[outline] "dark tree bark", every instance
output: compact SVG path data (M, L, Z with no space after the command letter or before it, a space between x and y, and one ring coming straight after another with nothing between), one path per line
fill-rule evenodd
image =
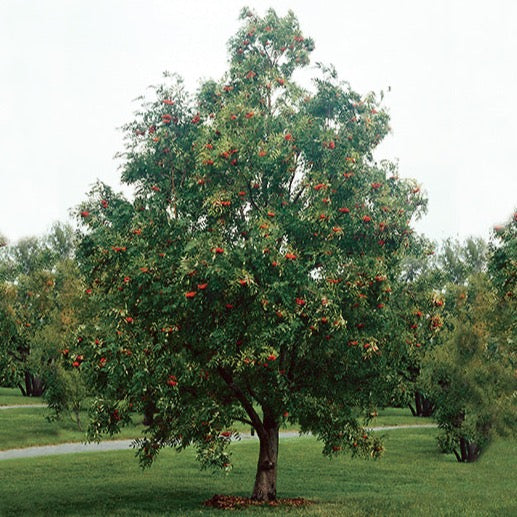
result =
M278 459L279 431L279 425L275 422L265 418L263 428L256 431L259 437L260 447L255 483L252 496L253 499L266 502L276 500L277 465Z
M36 376L28 371L25 371L24 378L25 384L24 388L20 383L19 386L23 396L36 397L41 397L45 391L45 387L43 381L40 377Z
M251 403L250 397L257 399L248 387L248 392L236 384L230 372L221 367L217 370L238 401L241 403L249 418L249 422L255 430L259 438L259 456L254 487L252 497L255 500L263 502L272 501L276 500L277 463L278 459L279 431L279 427L278 418L276 418L270 408L264 405L262 406L263 416L262 420Z
M153 401L149 401L144 407L143 416L143 425L147 426L151 426L153 424L155 411L156 411L156 407Z
M470 442L464 438L460 438L460 453L454 451L456 457L459 462L472 462L476 461L479 457L481 451L478 445L474 442Z
M247 392L235 383L230 372L221 367L217 370L238 401L241 403L249 418L248 422L254 427L259 439L259 456L254 487L252 495L252 499L263 502L273 501L276 500L276 492L277 470L279 438L279 431L280 425L277 418L268 406L262 404L263 417L262 421L249 398L257 399L249 387Z
M21 383L18 383L17 385L19 388L21 392L24 397L28 396L26 391L24 387Z
M415 408L410 404L409 406L413 416L424 417L431 417L434 411L434 406L421 392L417 391L415 393Z

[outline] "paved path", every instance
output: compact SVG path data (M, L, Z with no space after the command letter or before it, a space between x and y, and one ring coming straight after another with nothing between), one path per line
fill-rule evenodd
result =
M56 445L40 446L0 451L0 460L19 458L44 456L74 453L89 452L97 452L117 450L125 450L130 448L134 440L114 440L97 443L65 443ZM372 431L382 431L415 428L435 428L436 424L423 424L421 425L407 425L376 427L368 429ZM280 438L291 438L300 436L297 431L284 431L280 433ZM249 434L240 434L241 440L258 440L257 436L252 436Z

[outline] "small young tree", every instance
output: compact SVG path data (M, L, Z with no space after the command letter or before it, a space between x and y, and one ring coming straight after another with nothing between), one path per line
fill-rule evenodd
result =
M388 117L371 94L362 97L337 80L334 70L323 67L311 94L295 83L292 73L308 63L313 41L303 35L293 14L280 18L271 9L262 19L246 9L242 12L243 25L230 42L230 69L221 82L205 81L194 98L189 97L178 79L155 89L155 96L126 128L127 147L121 180L134 187L135 197L129 201L103 184L97 185L78 212L84 228L79 253L81 266L90 288L97 326L85 322L80 345L84 369L98 393L90 435L117 431L129 418L130 411L143 411L150 429L138 443L142 464L150 464L164 445L181 449L193 443L204 465L231 468L226 446L235 434L231 424L237 420L253 427L261 441L253 497L262 501L275 499L280 425L287 421L298 422L302 431L315 433L323 442L327 455L347 449L376 457L383 451L379 441L364 431L357 418L389 394L401 345L391 333L390 284L397 279L400 261L412 239L410 221L421 213L425 203L414 182L399 179L393 164L373 160L372 152L388 131Z
M55 362L46 372L45 378L46 386L44 397L51 412L46 418L50 421L58 420L67 415L77 426L82 431L81 414L81 410L86 398L88 394L86 386L80 371L78 367L67 368L62 363Z
M73 354L74 346L79 326L88 313L88 307L86 301L87 296L75 261L71 259L59 261L54 270L56 296L47 324L40 332L37 337L39 350L43 350L47 359L41 374L46 386L44 397L51 412L49 420L59 419L64 415L69 416L81 430L80 411L87 395L86 386L80 370L81 357Z

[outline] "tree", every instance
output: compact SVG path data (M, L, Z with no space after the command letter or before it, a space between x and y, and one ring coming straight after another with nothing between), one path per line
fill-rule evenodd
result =
M442 284L442 276L437 266L437 262L433 244L422 237L416 240L411 249L411 253L403 261L399 282L394 284L394 298L399 316L398 321L394 322L393 330L397 329L397 337L405 344L404 353L399 367L400 385L394 395L394 403L408 406L414 416L427 417L432 415L434 406L425 395L418 383L423 358L431 349L440 344L441 332L443 325L443 294L440 288Z
M46 237L23 239L14 245L5 247L0 258L0 329L3 337L0 345L5 364L3 368L4 376L17 384L24 396L40 396L45 392L44 372L59 354L59 347L68 335L75 334L71 315L79 307L67 304L72 301L71 290L77 299L82 288L78 274L71 257L72 249L72 229L57 223Z
M10 358L8 366L15 369L13 374L21 391L24 396L41 396L44 390L39 359L34 352L33 346L37 333L45 324L50 306L51 292L54 285L52 275L44 266L43 251L38 240L34 238L22 240L11 249L2 269L5 273L5 281L1 284L0 312L2 324L2 341L0 345L4 348L5 356Z
M517 339L517 324L515 316L517 312L517 210L507 225L495 227L489 248L488 270L496 292L496 309L491 321L494 334L497 338L498 346L505 350L512 359L514 365L517 361L515 354L515 343Z
M413 240L410 221L421 213L426 203L414 181L398 179L394 164L374 161L372 152L389 130L387 113L380 108L373 93L362 97L338 80L334 69L322 66L312 94L293 82L294 71L308 64L314 41L303 36L293 13L281 19L270 9L262 19L245 8L242 14L243 25L230 42L230 69L221 82L206 81L192 99L177 77L154 89L155 97L145 102L135 121L126 126L127 150L123 155L122 181L134 187L134 198L128 200L100 182L77 212L84 229L78 255L95 311L96 327L85 321L78 351L85 357L82 366L98 394L89 436L116 431L129 419L131 411L143 411L150 429L138 443L141 463L150 464L164 445L181 449L193 443L204 466L232 468L226 448L235 433L231 424L237 420L253 427L261 441L253 497L260 501L275 500L279 428L285 421L298 422L302 431L315 433L323 442L326 455L345 450L376 457L383 451L380 442L363 430L358 417L370 414L377 403L384 403L393 379L391 364L400 354L400 345L391 333L390 285L397 278L400 261Z
M515 300L516 256L515 221L496 231L491 242L487 268L486 245L481 241L468 240L464 247L446 244L443 263L451 267L443 268L448 272L454 272L448 278L457 283L448 283L446 292L449 327L443 346L434 349L424 360L421 382L437 406L435 416L443 432L439 439L442 450L454 453L459 462L475 462L496 433L503 434L515 431L515 381L514 377L515 359Z
M420 374L425 356L433 349L442 345L450 336L457 321L458 311L463 307L466 290L473 275L484 273L487 267L487 244L480 238L469 238L462 242L447 238L438 248L437 254L433 251L434 246L422 238L416 240L409 256L404 259L400 281L396 286L398 290L395 296L399 309L401 325L397 334L407 343L406 353L401 370L401 400L406 402L415 416L432 416L435 406L429 399L420 381Z
M454 453L459 462L472 462L477 460L481 452L489 443L495 434L515 427L515 421L511 422L516 409L512 405L512 397L515 385L512 366L506 355L495 344L494 338L490 333L490 322L494 309L494 293L485 274L472 275L463 303L456 315L453 330L444 345L435 349L425 358L422 375L422 381L431 399L436 405L435 417L443 433L438 440L443 451Z
M88 295L85 291L75 260L71 259L61 260L56 266L54 273L56 288L56 294L53 305L47 324L38 335L39 348L45 350L46 362L42 372L42 377L45 383L45 388L44 398L51 412L49 420L59 419L64 415L69 416L81 430L80 410L87 396L87 389L79 368L81 361L80 355L74 355L72 351L80 323L88 315L88 305L85 299Z
M69 417L77 426L82 431L81 416L81 410L88 394L86 386L79 368L70 365L66 368L66 360L69 357L65 357L65 365L55 360L45 373L46 388L44 396L49 408L52 413L46 417L50 421L59 420L65 415ZM75 358L73 362L78 362Z

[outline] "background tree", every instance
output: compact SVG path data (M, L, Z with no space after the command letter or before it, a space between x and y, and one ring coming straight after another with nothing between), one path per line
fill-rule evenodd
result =
M0 323L2 334L0 345L6 368L11 380L17 384L25 396L41 396L45 389L43 373L57 353L65 332L76 334L76 329L71 328L73 322L69 320L70 312L78 309L67 305L70 298L68 291L72 289L79 289L78 270L74 268L71 255L73 233L70 227L56 224L47 237L24 239L13 245L4 247L0 259L0 288L1 292L0 305ZM58 332L57 323L61 319L62 323Z
M494 309L494 294L484 274L471 278L465 303L456 316L454 329L442 347L435 348L425 359L422 377L422 382L431 399L436 405L435 416L442 431L439 441L442 451L454 453L459 462L474 462L496 433L515 426L515 422L510 423L515 414L515 407L511 408L511 396L515 386L512 369L507 358L497 350L491 337L489 321Z
M513 219L504 226L495 228L490 244L490 250L488 266L489 273L496 292L496 309L491 320L494 335L500 348L506 351L515 366L517 359L515 355L515 344L517 340L517 321L515 316L517 309L517 211L513 214Z
M308 63L314 43L302 33L292 12L280 19L271 9L262 19L246 9L242 13L243 25L229 43L230 69L221 82L205 81L194 98L187 94L178 78L154 89L155 96L126 128L127 147L121 180L134 187L135 198L128 200L99 183L77 214L84 225L79 254L82 270L89 285L96 326L85 320L78 352L84 355L83 367L98 395L93 407L92 437L115 431L130 419L130 411L143 411L150 428L138 443L141 462L149 465L164 445L181 449L193 443L204 466L232 467L225 447L235 434L231 424L237 420L253 427L261 443L253 497L259 500L275 499L279 428L285 421L298 422L303 432L311 431L323 441L325 454L347 450L375 457L383 450L378 440L365 432L358 418L386 400L400 346L389 328L396 315L390 308L390 284L398 278L400 261L413 240L410 223L426 205L414 182L399 179L394 164L374 161L372 152L388 131L388 117L371 93L362 97L337 79L334 69L321 66L312 94L293 82L293 72Z
M450 277L460 283L448 285L450 329L444 345L435 349L425 358L421 382L437 406L435 416L443 432L439 439L442 450L454 453L459 462L474 462L496 433L515 432L515 321L515 311L509 319L506 303L512 303L515 286L515 222L495 234L491 247L490 264L491 277L486 271L486 262L479 251L487 249L478 241L477 247L470 241L463 249L463 253L445 255L448 264L454 264L447 270L457 272ZM468 257L462 262L458 257Z
M448 238L438 246L432 244L422 237L414 240L410 255L404 259L400 282L394 286L397 290L395 297L400 313L398 336L408 344L400 372L401 385L399 389L399 402L406 402L415 416L431 416L434 410L434 405L429 399L419 379L423 361L428 352L450 338L460 309L464 304L465 292L473 275L485 273L487 266L487 244L480 238L469 238L462 242Z
M441 288L444 284L443 275L438 266L433 244L424 238L417 239L411 249L411 254L404 259L399 282L394 284L394 298L399 314L399 320L395 323L398 337L405 345L403 358L400 362L400 385L395 393L393 403L408 406L414 416L427 417L432 415L434 406L423 391L419 383L419 378L423 359L428 352L441 343L443 324L444 300Z
M50 420L58 419L65 415L69 417L81 428L80 411L88 394L85 383L80 371L81 356L73 353L75 342L81 322L86 318L90 317L87 300L88 294L84 288L75 260L70 258L58 262L55 268L54 275L56 286L56 295L47 324L38 335L38 348L43 351L46 358L45 366L42 371L42 376L46 387L44 397L51 411Z

